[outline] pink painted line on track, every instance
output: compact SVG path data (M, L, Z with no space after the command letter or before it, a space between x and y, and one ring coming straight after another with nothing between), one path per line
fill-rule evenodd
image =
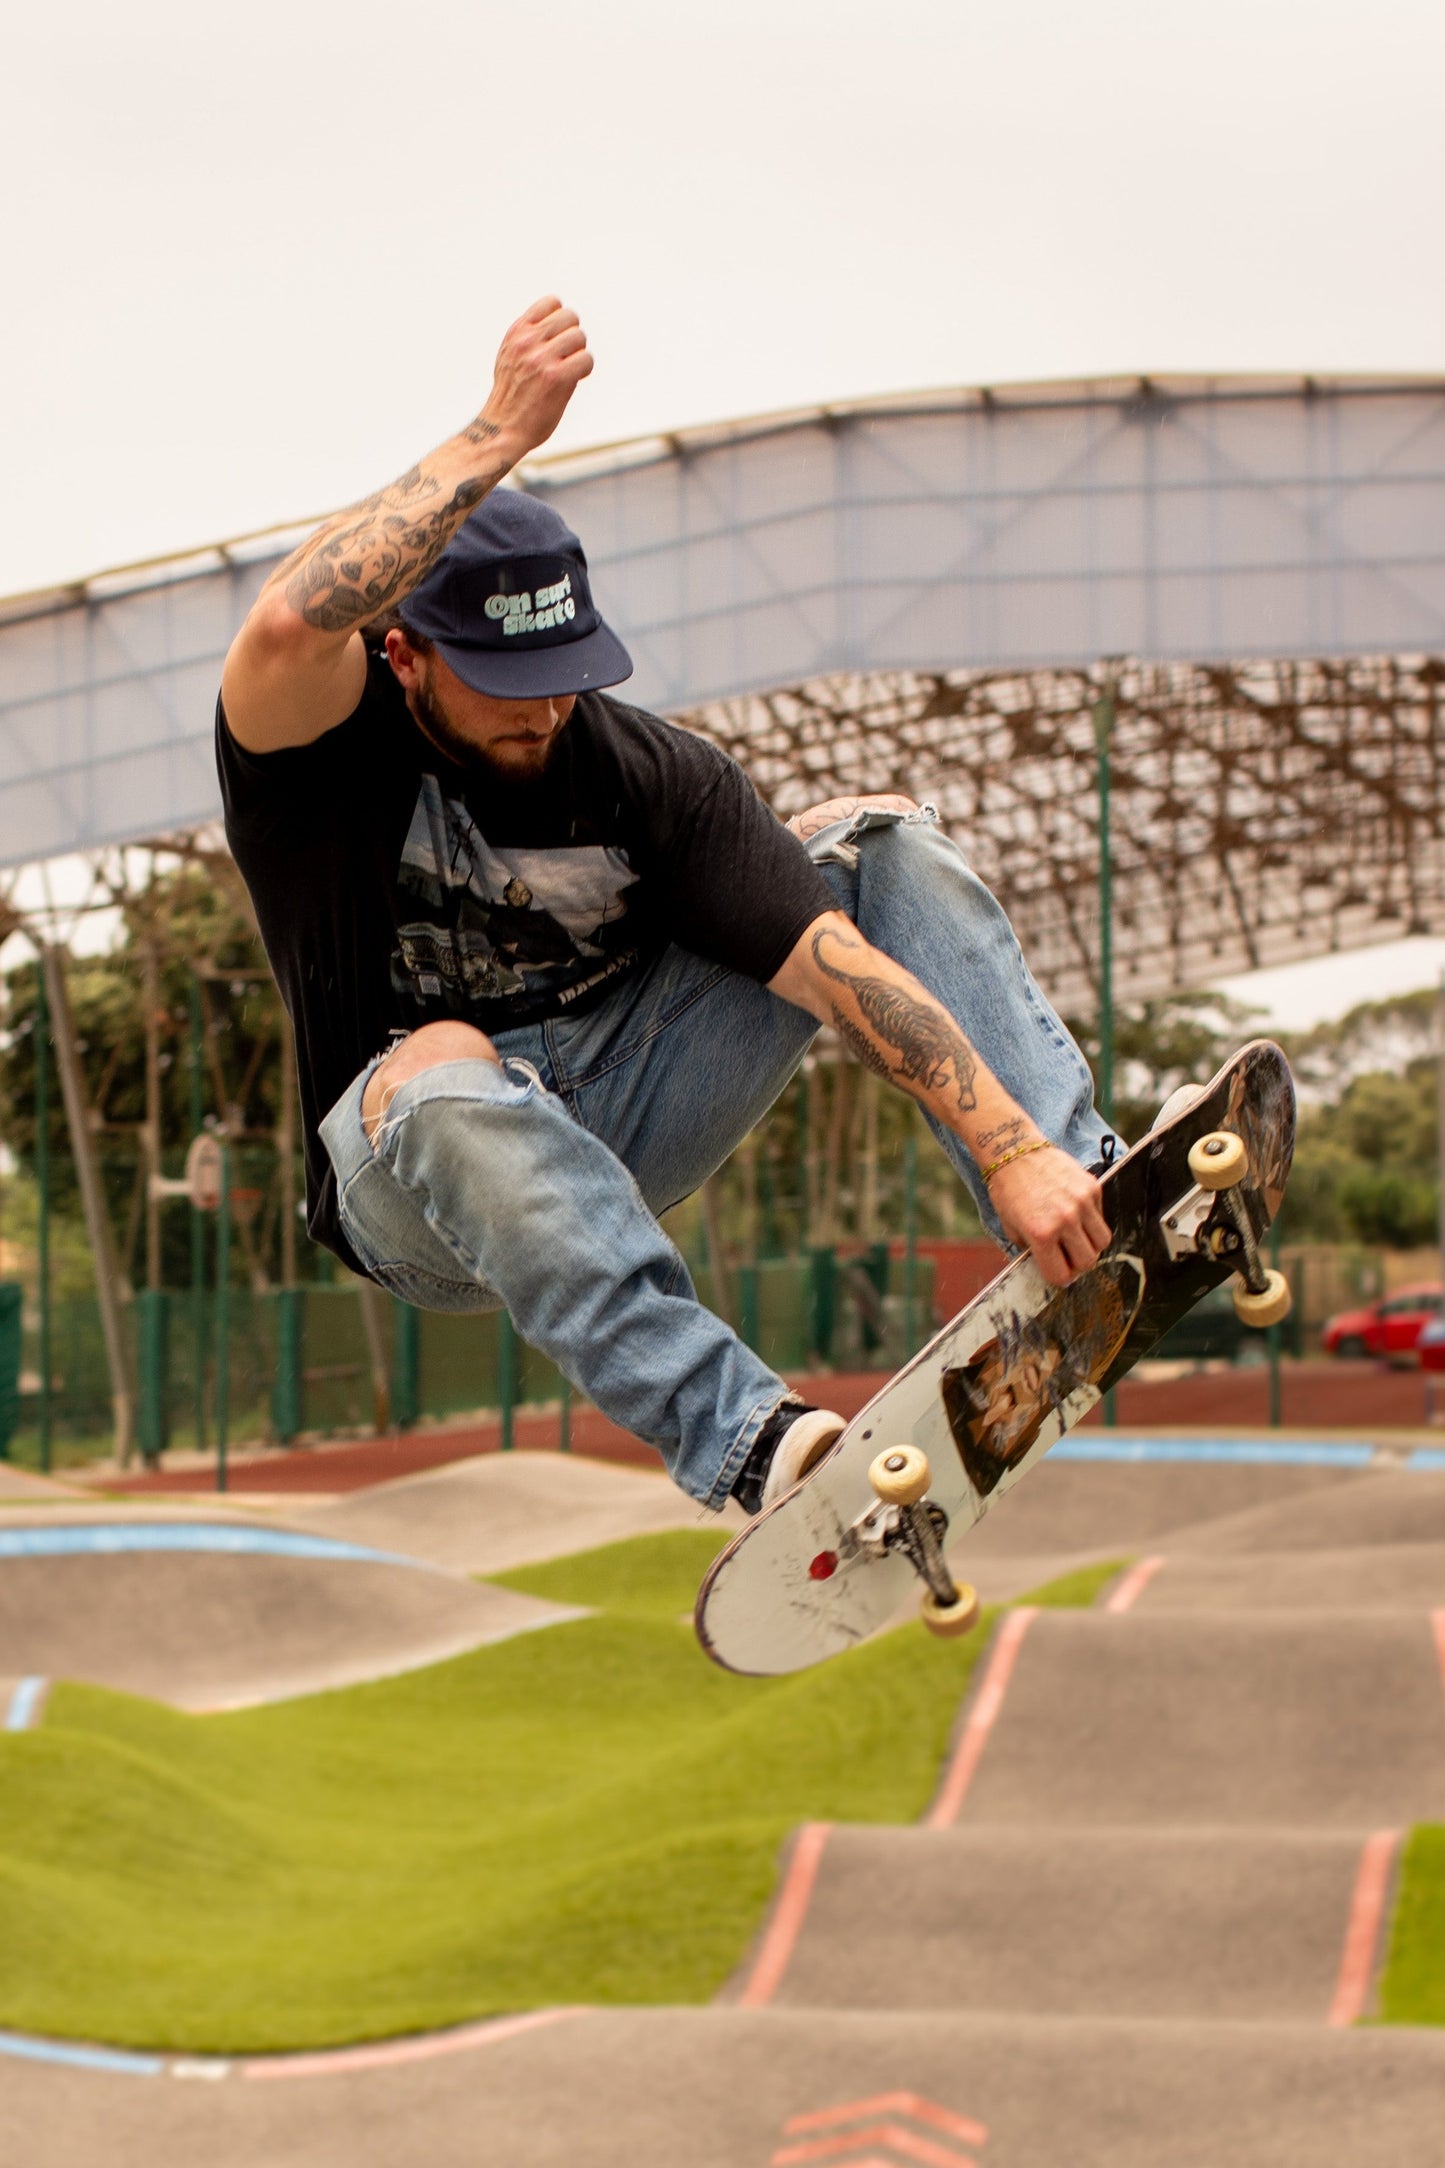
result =
M966 2142L982 2146L987 2142L987 2127L973 2119L959 2115L913 2093L892 2092L793 2117L784 2124L785 2135L797 2135L866 2118L901 2114Z
M992 1649L980 1689L967 1718L952 1761L936 1800L921 1824L928 1829L950 1828L956 1821L1001 1708L1023 1640L1038 1613L1037 1607L1027 1606L1012 1610L1006 1617Z
M280 2055L249 2059L236 2065L239 2076L255 2080L316 2077L428 2060L438 2056L495 2044L588 2013L585 2005L542 2010L388 2042L299 2055Z
M1107 1613L1117 1615L1127 1613L1166 1563L1164 1556L1153 1556L1139 1561L1126 1573L1105 1604L1104 1609Z
M1393 1860L1401 1835L1397 1829L1373 1833L1365 1842L1357 1871L1340 1968L1326 2023L1332 2027L1349 2027L1364 2015L1371 1987Z
M833 1825L809 1822L800 1829L791 1854L788 1869L750 1977L737 2001L739 2008L765 2008L780 1986L804 1923L821 1859Z

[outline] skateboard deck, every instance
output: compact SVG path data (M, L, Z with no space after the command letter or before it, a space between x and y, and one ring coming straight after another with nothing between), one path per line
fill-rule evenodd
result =
M952 1546L1208 1292L1244 1266L1244 1252L1257 1249L1279 1209L1294 1147L1294 1090L1286 1058L1272 1042L1255 1040L1225 1064L1193 1103L1145 1137L1103 1174L1101 1202L1113 1236L1099 1263L1064 1290L1048 1287L1026 1255L1011 1262L850 1421L824 1465L756 1518L713 1562L698 1593L694 1625L705 1652L725 1668L754 1675L785 1673L838 1654L894 1618L922 1573L895 1534L886 1541L871 1464L889 1448L916 1446L927 1460L926 1512L940 1540ZM1230 1190L1203 1187L1190 1163L1191 1146L1219 1131L1240 1139L1249 1160L1242 1179Z

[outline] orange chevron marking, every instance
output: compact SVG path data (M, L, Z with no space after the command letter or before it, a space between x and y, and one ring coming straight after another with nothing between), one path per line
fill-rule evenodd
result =
M849 2121L881 2115L903 2115L968 2143L982 2145L988 2141L987 2127L977 2121L957 2114L910 2092L897 2091L790 2118L784 2126L787 2136L828 2128Z

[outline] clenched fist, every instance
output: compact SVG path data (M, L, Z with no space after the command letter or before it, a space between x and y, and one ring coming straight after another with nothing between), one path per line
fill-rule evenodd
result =
M538 300L507 330L498 353L492 391L473 429L489 437L497 436L515 461L547 440L557 427L577 384L590 374L594 364L577 314L551 295Z

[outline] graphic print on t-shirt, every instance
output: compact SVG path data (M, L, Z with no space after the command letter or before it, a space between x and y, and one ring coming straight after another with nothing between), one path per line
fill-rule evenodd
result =
M423 1008L454 1017L470 1003L513 1002L520 1022L537 1006L569 1005L637 960L624 892L638 880L623 850L595 845L546 849L488 843L464 803L444 794L435 776L424 774L398 870L398 947L392 954L392 985Z

